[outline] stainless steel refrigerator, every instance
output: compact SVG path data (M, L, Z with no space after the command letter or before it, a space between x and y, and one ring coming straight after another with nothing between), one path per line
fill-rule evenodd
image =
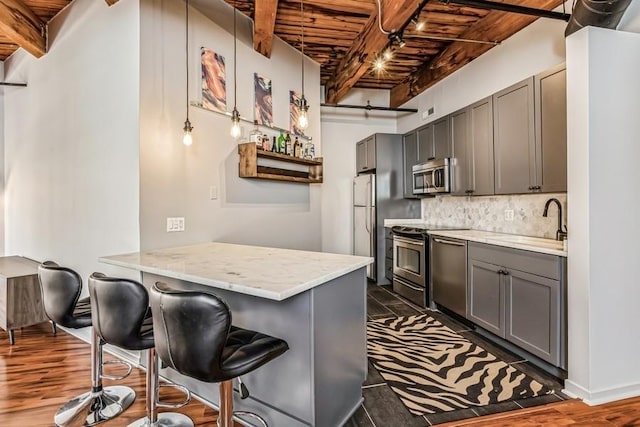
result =
M374 157L375 170L355 176L353 184L353 255L368 256L375 258L374 263L367 268L368 278L380 284L389 284L390 280L385 276L385 250L386 246L384 224L384 219L407 218L420 218L420 200L410 199L404 199L404 182L402 136L391 134L375 134Z
M376 239L376 216L375 193L376 185L375 174L366 174L355 177L353 183L353 197L354 205L353 209L354 221L354 255L362 256L375 257ZM367 266L367 277L373 280L376 280L376 263Z

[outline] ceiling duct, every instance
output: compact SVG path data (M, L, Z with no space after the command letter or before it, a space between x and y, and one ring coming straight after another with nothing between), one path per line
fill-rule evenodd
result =
M630 4L632 0L577 0L570 20L565 31L565 37L586 26L593 26L611 29L615 29L619 23L624 13Z

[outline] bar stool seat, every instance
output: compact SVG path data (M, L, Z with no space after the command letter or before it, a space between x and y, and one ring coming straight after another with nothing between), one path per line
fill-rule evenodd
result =
M128 372L123 376L116 377L103 375L102 347L104 343L96 334L93 327L91 339L91 380L92 386L90 391L77 396L63 405L54 416L54 423L60 427L91 426L111 419L119 415L135 401L135 392L130 387L118 386L103 387L102 378L115 379L124 379L131 371L131 365L125 362L119 361L104 363L122 363L128 367ZM38 276L40 281L45 314L54 322L67 328L76 329L92 326L92 311L90 298L79 299L82 287L82 278L72 269L62 267L51 261L47 261L38 266Z
M212 293L177 290L162 282L158 282L152 288L150 293L157 352L163 362L181 374L209 383L219 383L220 394L218 427L233 427L233 393L232 380L253 371L286 352L289 347L285 341L265 334L237 327L231 325L231 313L226 303ZM257 419L266 427L266 421L256 414L245 412L236 412L237 415L249 416Z
M128 350L147 350L146 391L146 416L128 425L137 427L148 426L194 427L193 421L187 416L176 412L166 412L158 413L157 408L162 407L178 408L187 404L190 400L190 393L184 387L172 385L184 391L187 397L184 402L177 404L166 404L158 400L159 388L158 358L154 348L155 344L152 315L149 305L149 298L146 290L142 284L133 280L108 277L100 273L93 273L89 279L89 290L93 307L92 314L93 324L102 340L109 344Z

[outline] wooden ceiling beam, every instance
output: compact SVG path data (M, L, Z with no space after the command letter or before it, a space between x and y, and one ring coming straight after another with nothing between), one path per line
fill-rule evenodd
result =
M40 19L22 0L0 0L0 31L16 44L38 58L43 56L46 52L46 41L44 35L45 24Z
M326 103L338 103L367 71L375 58L388 42L388 37L379 30L377 8L371 15L364 27L354 41L352 46L342 59L338 67L329 81L327 88ZM382 0L382 8L383 28L388 31L398 29L412 16L419 4L419 0Z
M390 95L390 107L398 107L419 94L489 50L494 46L490 45L460 42L453 42L442 53L431 60L426 62L415 72L393 88ZM489 41L503 41L533 22L538 18L530 16L498 11L491 11L482 19L467 29L459 38ZM545 0L535 2L535 7L550 10L562 4L562 0ZM530 5L532 0L512 0L510 4Z
M273 44L274 30L278 5L278 0L261 0L255 2L254 25L254 33L253 40L254 50L266 57L270 58Z
M120 0L106 0L104 1L108 4L107 5L111 6L118 2Z

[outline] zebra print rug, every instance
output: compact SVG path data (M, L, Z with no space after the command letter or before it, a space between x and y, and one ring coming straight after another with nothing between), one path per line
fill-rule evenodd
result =
M438 413L552 393L550 389L522 372L498 359L492 354L474 344L426 314L412 316L372 320L367 323L368 357L383 378L413 415L421 415Z

